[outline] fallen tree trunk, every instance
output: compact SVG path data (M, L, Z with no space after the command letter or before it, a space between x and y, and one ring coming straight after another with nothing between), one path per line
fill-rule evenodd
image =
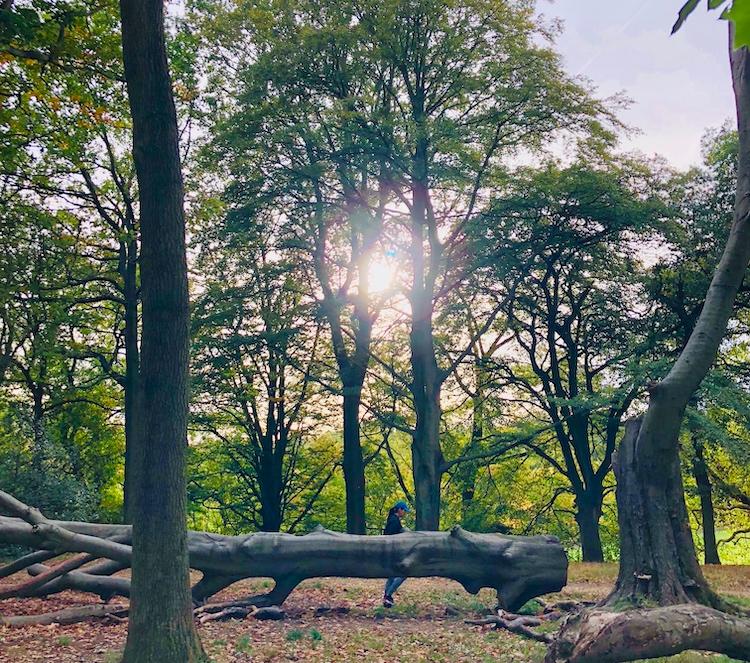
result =
M739 660L750 660L750 622L717 610L697 604L684 604L665 607L615 612L604 609L587 610L568 618L548 651L545 663L615 663L673 655L686 650L699 650L720 653Z
M318 530L304 536L263 532L242 536L224 536L200 532L189 532L188 542L191 567L204 572L204 578L196 586L203 600L209 591L215 592L237 580L250 577L271 577L278 585L265 597L254 597L256 605L280 604L303 579L329 576L370 578L439 576L456 580L471 593L477 593L483 586L497 590L499 605L513 611L531 598L560 590L566 583L568 558L556 537L526 537L495 534L475 534L456 527L449 532L407 532L394 536L358 536ZM40 540L34 526L15 518L0 517L0 543L53 547L57 544L65 551L77 552L73 541L84 542L81 552L92 552L99 547L89 545L92 538L119 540L121 544L107 543L125 550L130 534L130 526L102 524L48 521L56 528L78 535ZM53 586L78 573L79 577L91 574L72 572L48 583Z
M0 626L21 627L30 625L71 624L96 618L110 618L119 619L128 615L128 606L98 605L88 605L37 615L25 615L4 617L0 614Z

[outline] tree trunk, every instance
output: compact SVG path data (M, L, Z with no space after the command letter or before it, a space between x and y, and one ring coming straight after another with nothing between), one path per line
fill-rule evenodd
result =
M126 257L123 273L124 289L124 308L125 370L124 398L125 438L125 451L123 493L123 512L124 522L131 523L131 500L130 479L132 472L133 449L136 445L137 426L140 418L137 411L140 366L138 320L137 254L137 241L133 240L128 242L125 249Z
M615 588L606 601L607 605L640 604L647 600L662 605L697 602L718 607L721 602L710 589L697 562L685 504L678 450L675 449L668 465L661 466L658 472L661 481L653 482L654 466L643 466L635 451L642 419L627 421L625 435L613 460L617 486L618 519L620 532L620 566Z
M750 622L707 607L691 605L679 605L654 609L617 612L602 610L585 611L569 618L563 628L563 636L556 639L547 654L545 663L614 663L670 656L689 649L717 652L745 661L750 651Z
M343 382L343 442L344 446L343 459L343 469L346 491L346 512L347 532L351 534L366 534L365 509L365 484L364 463L360 439L360 427L359 414L361 398L362 382L357 383Z
M686 406L713 363L733 309L735 297L750 262L750 63L747 49L731 50L732 27L730 22L730 56L739 130L739 160L734 222L722 256L714 274L696 326L668 375L650 389L649 407L643 418L627 422L624 438L613 461L617 483L617 501L620 530L620 569L615 588L604 604L618 607L647 599L667 608L619 614L584 611L578 618L565 622L547 656L548 663L603 663L670 654L697 647L745 657L750 649L750 626L705 606L724 607L722 601L709 587L699 567L690 530L680 469L679 434ZM633 651L633 643L645 643L639 651Z
M685 408L714 361L731 315L736 294L745 275L750 256L750 69L746 47L733 52L730 45L730 57L737 109L740 148L734 222L721 259L716 269L697 323L677 361L662 382L651 388L649 407L641 421L628 422L616 463L618 517L620 524L621 566L617 584L609 602L622 598L649 598L663 605L692 601L719 606L720 600L709 588L699 567L689 526L680 471L678 438Z
M140 197L141 271L143 317L141 367L138 410L142 417L142 434L138 434L130 481L133 534L131 608L124 663L190 663L204 658L192 618L187 547L185 458L187 443L189 312L182 181L176 116L164 38L164 3L160 0L121 0L122 38L126 81L133 124L133 149Z
M272 577L284 588L284 598L298 583L307 578L332 576L343 577L382 578L397 576L420 577L440 576L457 580L472 594L484 587L496 589L502 606L514 611L532 597L560 590L566 584L567 558L558 540L550 536L525 537L496 534L474 534L455 526L450 532L407 532L391 536L362 536L343 534L320 529L304 536L263 532L241 536L226 536L201 532L189 532L188 539L191 567L204 572L200 593L202 599L245 577ZM51 525L80 536L61 540L64 551L90 552L93 548L91 537L114 538L126 542L133 529L125 525L49 521ZM0 542L34 546L40 544L40 536L33 526L14 518L0 517ZM74 580L86 581L96 593L116 588L84 572L75 571L51 583L78 574Z
M691 431L694 454L693 463L693 472L701 505L701 518L704 546L704 564L720 564L715 531L715 515L712 498L712 487L705 460L703 446L697 437L696 432Z
M601 515L601 499L589 493L582 493L576 497L576 511L575 518L579 528L582 551L582 561L587 562L603 562L604 560L600 535L599 522Z

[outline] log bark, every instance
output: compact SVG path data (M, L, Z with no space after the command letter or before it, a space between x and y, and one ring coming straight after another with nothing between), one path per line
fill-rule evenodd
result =
M547 654L544 663L615 663L673 655L686 650L699 650L720 653L739 660L750 660L750 622L708 607L692 604L685 604L653 609L614 612L602 609L588 610L568 618Z
M205 587L217 591L242 578L271 577L277 581L277 589L252 601L254 605L280 604L299 582L307 578L332 576L341 577L382 578L396 576L419 577L439 576L456 580L473 594L485 587L497 590L499 605L513 611L531 598L560 590L566 584L567 558L558 540L550 536L525 537L494 534L474 534L457 527L449 532L407 532L394 536L357 536L319 530L303 536L263 532L242 536L224 536L200 532L189 532L188 539L190 566L206 573ZM33 545L34 534L30 525L11 518L0 518L0 542ZM101 536L127 538L130 526L86 523L57 523L73 532L85 533L88 537ZM208 591L202 591L201 600L207 598Z
M31 625L68 624L76 623L90 619L107 617L120 618L127 616L129 609L125 606L101 605L91 605L71 608L39 615L4 616L0 615L0 626L21 627Z
M113 577L94 573L95 569L87 569L83 571L71 571L60 577L47 582L33 591L27 594L28 596L43 597L69 590L95 594L104 601L108 601L115 596L130 597L130 582L129 578ZM50 570L49 567L39 564L28 568L29 573L34 576L42 574ZM115 570L121 570L127 566L117 563Z

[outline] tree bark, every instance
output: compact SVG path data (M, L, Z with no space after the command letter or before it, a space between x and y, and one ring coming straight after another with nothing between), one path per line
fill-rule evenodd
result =
M750 622L707 607L692 605L679 605L654 609L618 612L596 609L582 612L567 619L561 631L562 637L558 636L548 651L545 663L614 663L668 656L690 649L722 653L735 659L746 660L750 654Z
M353 534L366 534L365 505L365 479L364 462L361 445L359 415L364 372L361 380L344 381L343 386L343 469L346 492L346 512L347 532Z
M122 271L124 300L125 373L124 390L125 450L123 492L123 518L125 523L132 523L131 512L132 492L130 488L130 481L133 470L133 457L136 444L137 426L140 418L137 411L140 367L140 359L138 321L138 302L139 298L137 280L137 240L132 240L123 246L125 253L125 264Z
M654 470L652 466L644 466L640 463L636 447L641 423L640 419L627 421L625 434L613 462L617 484L618 519L620 531L620 564L618 578L612 592L605 602L608 606L639 605L646 601L664 605L697 602L717 607L721 605L720 599L711 591L698 564L690 530L685 502L678 450L675 448L669 464L659 468L660 482L653 481Z
M130 623L123 661L127 663L189 663L204 659L192 618L187 549L185 457L187 444L189 310L182 180L177 122L164 38L164 3L160 0L121 0L122 39L126 81L133 124L133 150L139 190L141 243L142 325L141 370L137 409L142 419L142 434L137 435L130 480L133 551Z
M196 596L200 601L241 579L251 577L271 577L277 581L277 588L270 593L276 603L283 601L298 583L307 578L332 576L341 577L383 578L397 576L420 577L440 576L457 580L472 594L484 587L494 588L504 609L516 610L530 598L559 590L566 584L567 558L558 540L550 536L525 537L496 534L474 534L455 526L450 532L407 532L393 536L361 536L318 530L304 536L263 532L242 536L225 536L201 532L189 532L188 541L191 567L204 573L204 578L195 585ZM95 537L115 537L126 542L133 529L126 525L117 525L52 521L53 525L87 541ZM0 543L34 545L36 535L32 526L13 518L0 518ZM81 578L93 582L97 589L108 590L108 583ZM253 598L256 605L267 604L265 596ZM92 575L86 570L69 574Z
M582 561L587 562L604 562L599 526L602 502L601 497L585 492L576 497L576 511L575 518L579 528L582 551Z
M712 497L712 487L704 456L704 449L695 431L691 431L694 454L693 463L693 472L701 505L701 522L704 546L704 564L720 564L715 527L715 515Z

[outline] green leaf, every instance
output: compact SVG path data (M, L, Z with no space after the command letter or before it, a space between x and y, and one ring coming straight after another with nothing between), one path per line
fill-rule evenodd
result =
M734 23L735 32L734 33L734 43L733 45L735 49L750 46L750 4L746 2L740 2L735 0L727 13L728 18Z
M711 10L717 9L719 7L724 4L728 0L708 0L708 9Z
M679 11L677 20L672 28L671 34L675 34L682 26L690 14L695 10L699 3L699 0L688 0Z

